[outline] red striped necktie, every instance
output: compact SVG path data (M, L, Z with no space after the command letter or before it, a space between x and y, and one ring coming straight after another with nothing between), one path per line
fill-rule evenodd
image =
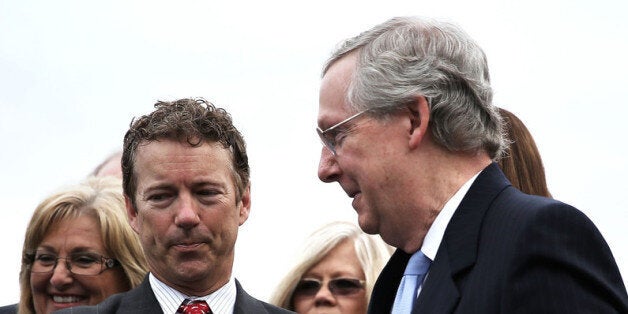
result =
M179 314L213 314L209 306L206 301L202 300L195 300L185 299L182 303L178 309L176 313Z

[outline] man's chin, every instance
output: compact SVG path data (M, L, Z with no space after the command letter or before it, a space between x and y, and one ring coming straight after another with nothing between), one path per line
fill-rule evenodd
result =
M362 230L363 231L368 234L378 234L379 230L377 226L374 222L369 220L367 216L366 218L365 215L362 215L358 217L358 224L359 226Z
M182 280L189 281L194 281L204 277L209 273L210 273L209 269L210 269L206 262L198 261L189 261L185 262L181 262L178 266L176 270L176 276Z

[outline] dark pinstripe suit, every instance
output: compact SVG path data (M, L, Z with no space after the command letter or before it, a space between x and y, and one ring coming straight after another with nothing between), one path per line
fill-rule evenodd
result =
M13 305L8 305L0 307L0 314L13 314L17 313L18 304L11 304Z
M491 164L479 175L457 209L448 225L434 261L414 309L414 313L628 313L628 296L615 261L607 244L591 221L581 212L570 206L551 199L527 195L512 187L496 164ZM398 285L410 255L398 249L380 275L373 291L368 313L390 313Z

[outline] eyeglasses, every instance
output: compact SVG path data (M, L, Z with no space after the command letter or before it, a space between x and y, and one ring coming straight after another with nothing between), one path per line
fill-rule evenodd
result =
M60 259L64 259L66 267L72 274L79 275L94 276L100 274L106 270L121 265L118 261L112 258L105 257L98 254L87 252L76 253L63 257L58 257L57 255L50 253L37 251L37 252L29 254L27 256L31 263L31 273L50 273L54 271Z
M317 127L317 132L323 143L335 156L336 154L336 148L343 137L340 136L345 134L347 130L336 130L341 126L356 118L369 110L370 109L366 109L357 113L334 125L324 130Z
M344 278L331 279L327 284L329 291L336 296L348 296L353 295L364 289L365 282L364 280ZM292 297L311 297L316 295L323 285L322 281L315 279L303 279L297 284Z

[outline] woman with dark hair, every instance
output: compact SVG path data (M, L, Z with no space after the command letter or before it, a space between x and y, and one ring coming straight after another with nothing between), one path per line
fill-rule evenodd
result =
M546 181L544 168L541 157L531 133L519 118L509 111L499 107L499 111L504 120L508 138L511 142L504 155L499 161L499 165L506 176L512 184L516 188L527 194L551 197Z

